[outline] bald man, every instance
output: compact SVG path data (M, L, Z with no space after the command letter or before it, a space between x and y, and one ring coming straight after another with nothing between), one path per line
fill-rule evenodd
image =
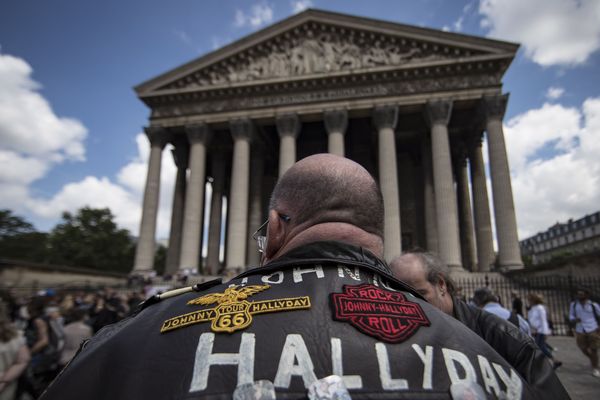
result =
M228 282L214 281L151 298L135 316L101 331L84 347L50 388L43 399L138 399L327 398L349 391L353 399L372 398L448 398L450 393L479 392L484 396L528 399L536 397L530 387L509 364L486 343L462 324L438 311L405 284L393 278L383 258L383 233L384 215L382 195L375 181L365 169L351 160L327 154L318 154L299 161L282 176L272 194L267 221L254 235L262 255L262 267L248 270Z
M456 318L487 342L503 357L534 387L541 398L569 398L565 389L556 375L552 366L530 336L526 334L507 320L468 304L455 297L456 286L445 263L432 252L407 252L393 259L390 263L390 268L394 276L410 285L430 303L447 314Z

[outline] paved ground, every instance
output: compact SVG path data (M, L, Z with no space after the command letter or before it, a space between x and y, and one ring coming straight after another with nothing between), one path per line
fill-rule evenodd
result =
M574 337L562 336L549 337L548 341L556 350L554 354L555 359L562 361L563 365L557 369L558 376L573 400L596 400L600 399L600 379L592 376L589 360L579 349L576 345Z

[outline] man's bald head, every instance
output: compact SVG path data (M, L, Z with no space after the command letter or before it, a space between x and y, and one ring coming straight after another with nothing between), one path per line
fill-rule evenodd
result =
M383 238L384 215L383 200L379 187L368 171L354 161L341 157L329 154L317 154L303 159L294 164L279 180L272 194L269 209L288 213L292 218L295 226L304 225L308 227L322 223L339 222L353 225L367 232Z

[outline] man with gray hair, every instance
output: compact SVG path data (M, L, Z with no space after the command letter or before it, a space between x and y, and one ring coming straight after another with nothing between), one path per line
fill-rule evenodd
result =
M570 398L556 375L552 366L530 336L522 332L515 326L506 320L468 304L455 296L456 286L445 263L434 254L429 252L416 251L405 253L397 257L390 262L390 268L394 276L410 285L433 305L461 322L486 341L520 373L522 377L540 393L543 398Z

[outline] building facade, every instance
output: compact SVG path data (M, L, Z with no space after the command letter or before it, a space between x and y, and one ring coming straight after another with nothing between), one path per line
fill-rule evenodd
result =
M532 265L542 264L548 262L552 259L561 256L569 256L600 251L600 211L589 215L587 215L577 220L570 219L565 223L557 223L544 232L541 232L520 242L520 245L523 256L528 258Z
M139 272L152 267L162 151L167 143L172 144L177 168L167 265L169 274L185 268L198 269L203 239L208 245L208 255L203 269L204 273L234 272L248 265L258 265L259 255L250 237L266 216L268 198L278 178L297 160L314 153L329 152L347 157L363 165L378 180L383 194L385 209L385 256L388 260L405 249L418 247L437 252L454 270L488 271L495 263L502 269L522 268L509 171L502 126L508 95L502 93L502 78L515 55L518 45L510 43L316 10L307 10L255 33L135 87L139 98L152 110L146 131L151 147L139 239L134 268ZM496 261L482 152L484 132L488 145L498 250ZM211 216L203 216L206 179L212 182ZM201 238L204 217L209 228L207 238ZM224 265L219 258L219 247L225 246ZM224 199L227 203L226 222L221 211Z

